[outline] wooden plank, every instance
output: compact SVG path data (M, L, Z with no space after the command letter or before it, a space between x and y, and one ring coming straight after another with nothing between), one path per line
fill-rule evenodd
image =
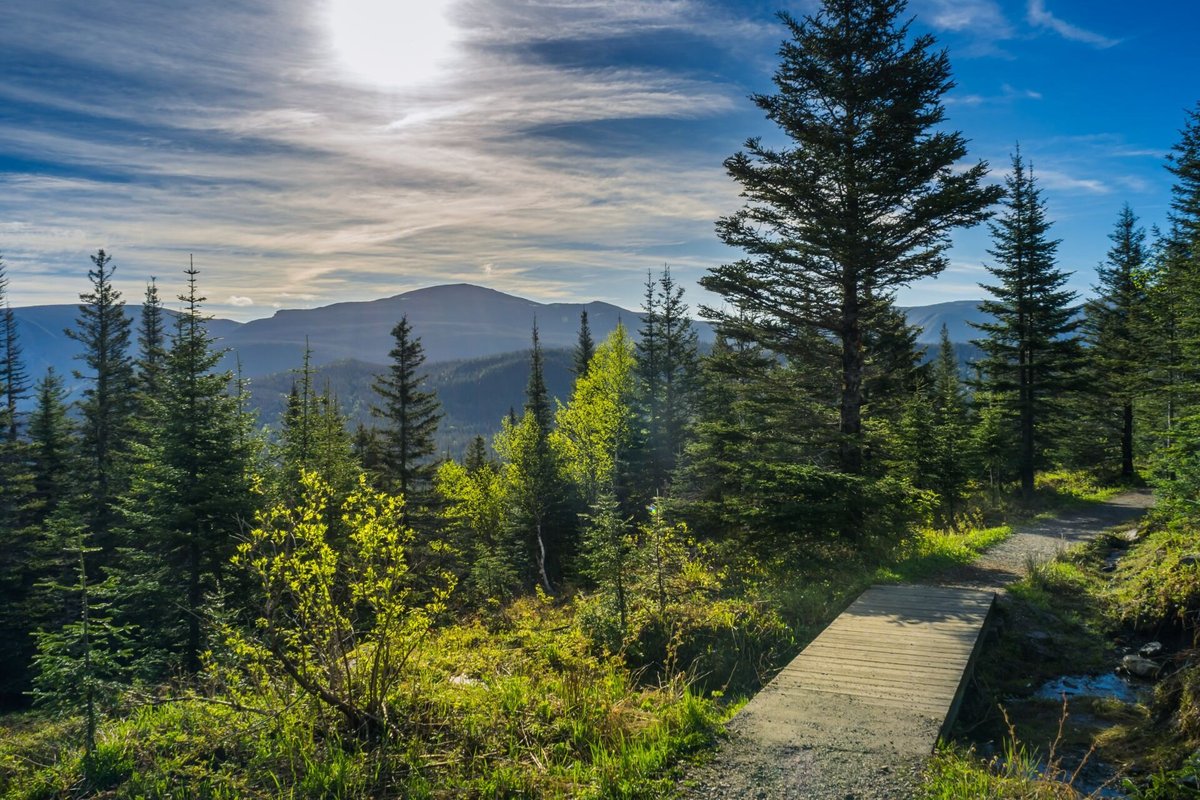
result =
M913 738L903 746L929 752L954 719L994 601L994 595L975 591L912 586L885 586L868 589L822 632L746 707L746 713L783 735L794 725L797 736L833 736L857 741L870 738L873 724L878 733L881 747L896 746L897 736L908 730Z

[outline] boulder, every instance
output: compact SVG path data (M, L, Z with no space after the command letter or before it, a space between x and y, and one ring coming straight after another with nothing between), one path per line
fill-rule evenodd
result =
M1138 651L1140 656L1147 658L1154 658L1160 655L1163 651L1163 645L1157 641L1152 641L1142 646Z
M1127 673L1136 677L1147 679L1152 679L1158 676L1161 666L1156 662L1139 655L1125 655L1122 660L1121 667Z

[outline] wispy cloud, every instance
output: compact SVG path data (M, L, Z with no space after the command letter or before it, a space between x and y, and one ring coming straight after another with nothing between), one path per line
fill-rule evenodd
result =
M719 25L723 12L698 2L459 2L448 7L461 47L436 84L376 87L345 81L332 60L315 1L302 11L282 0L250 12L229 0L214 0L210 14L159 10L141 17L117 0L21 0L22 10L0 33L0 67L17 78L0 86L0 98L21 111L0 129L0 150L17 165L0 174L0 229L18 303L62 301L62 278L82 282L87 253L101 246L114 250L128 295L151 273L163 281L195 251L207 295L227 299L213 307L238 316L276 302L314 304L397 292L436 281L484 279L495 286L536 297L595 296L629 302L636 292L617 288L622 270L633 276L665 260L697 274L712 262L712 220L736 206L736 192L694 132L744 105L744 87L629 57L618 64L557 59L531 49L547 42L636 38L649 26L664 36L703 36L721 48L764 35L761 25ZM34 62L54 65L50 70L7 69ZM610 130L634 125L625 145Z
M1056 16L1047 9L1045 0L1028 0L1027 13L1028 20L1033 26L1052 30L1067 39L1087 44L1099 48L1109 48L1119 44L1120 40L1111 38L1083 28L1065 21Z

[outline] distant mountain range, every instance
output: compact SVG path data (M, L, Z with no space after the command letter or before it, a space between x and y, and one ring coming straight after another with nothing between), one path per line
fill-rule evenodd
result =
M264 423L275 423L307 342L320 384L329 384L354 420L368 421L373 377L387 364L393 326L404 314L423 343L432 388L437 390L447 414L442 433L443 445L455 452L476 433L490 434L510 407L520 410L527 373L531 329L535 319L547 358L546 374L550 393L565 400L571 385L569 350L576 342L580 312L586 308L594 340L600 341L622 321L636 334L642 315L607 303L540 303L478 286L457 284L431 287L373 301L340 303L312 309L278 311L271 317L244 323L220 319L211 320L209 329L229 351L223 365L231 369L239 358ZM69 379L81 348L63 332L74 325L79 310L75 304L14 308L26 366L32 380L41 376L50 365ZM936 346L944 323L963 358L973 355L969 340L978 334L968 324L983 319L975 301L957 301L904 309L911 323L923 329L918 342ZM696 322L702 346L715 339L710 324ZM127 313L135 317L141 307L129 306Z

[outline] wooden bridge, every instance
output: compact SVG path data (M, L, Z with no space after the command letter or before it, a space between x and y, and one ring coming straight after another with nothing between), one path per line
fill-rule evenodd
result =
M995 593L964 589L906 585L869 588L742 710L731 725L739 735L764 747L809 748L817 745L851 754L891 756L901 760L927 756L954 720L995 599Z

